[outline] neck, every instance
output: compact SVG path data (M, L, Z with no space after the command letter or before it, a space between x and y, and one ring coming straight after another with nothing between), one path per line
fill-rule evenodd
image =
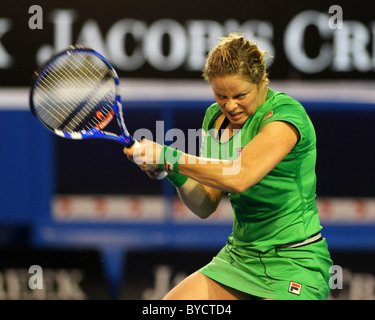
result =
M265 86L263 96L261 102L261 104L260 105L264 103L266 100L269 90L269 89L270 88L266 87Z

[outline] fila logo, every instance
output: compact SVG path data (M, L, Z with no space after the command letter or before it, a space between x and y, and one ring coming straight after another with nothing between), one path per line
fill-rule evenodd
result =
M267 118L271 117L273 114L273 110L272 110L264 117L263 121L264 120Z
M289 290L287 290L291 293L295 294L300 295L301 290L302 286L302 285L291 281L289 286Z

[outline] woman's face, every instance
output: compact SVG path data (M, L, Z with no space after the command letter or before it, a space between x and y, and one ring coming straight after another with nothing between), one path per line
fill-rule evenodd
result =
M253 115L258 107L264 102L267 95L267 90L264 90L266 86L264 80L259 86L246 80L240 76L235 75L233 76L226 76L212 79L210 83L216 100L221 109L221 110L235 128L241 128L247 119Z

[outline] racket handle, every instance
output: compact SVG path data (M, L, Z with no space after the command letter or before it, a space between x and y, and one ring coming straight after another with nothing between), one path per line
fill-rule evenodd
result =
M158 180L162 180L169 174L165 171L161 171L163 172L160 172L158 176L155 178ZM136 140L134 138L134 143L129 147L132 148L136 148L140 146L140 143Z
M136 148L140 146L141 146L139 142L138 141L134 139L133 143L129 146L126 148Z
M163 172L160 172L156 179L158 180L162 180L169 174L165 171L161 171Z

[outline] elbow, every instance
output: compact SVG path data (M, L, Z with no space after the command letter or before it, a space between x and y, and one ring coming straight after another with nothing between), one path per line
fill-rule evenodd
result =
M204 209L206 210L202 210L198 212L195 212L195 213L199 218L203 219L203 220L208 218L216 211L217 207L216 205L215 207L209 208Z
M241 193L245 191L249 188L251 187L251 185L245 184L241 181L238 181L238 183L234 184L230 191L230 192L237 193Z
M196 215L203 220L204 220L211 216L212 212L210 213L202 213Z
M212 215L216 210L217 208L217 204L215 207L214 205L210 206L192 206L186 203L186 205L192 213L193 213L198 217L202 219L206 219Z
M240 169L242 170L231 179L231 185L228 191L230 192L237 193L241 193L245 191L254 185L258 182L258 179L244 169L245 170Z
M192 211L195 215L203 220L208 218L209 217L210 217L213 212L207 211Z
M199 210L193 211L198 217L202 219L206 219L210 217L212 214L216 212L218 206L220 201L218 200L219 201L210 202L208 205L206 202L206 205L199 208Z

